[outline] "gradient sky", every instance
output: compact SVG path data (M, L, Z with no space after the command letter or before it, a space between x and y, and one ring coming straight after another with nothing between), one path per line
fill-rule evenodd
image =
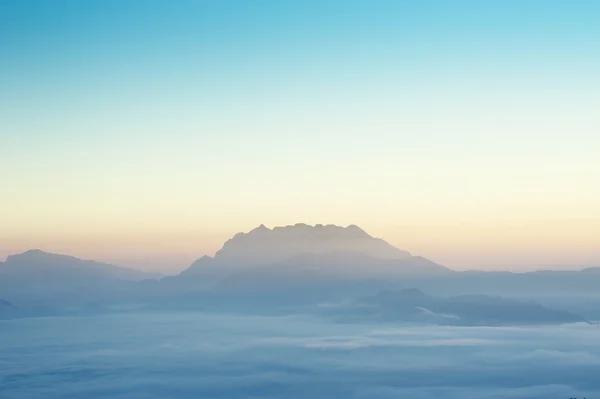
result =
M399 247L455 268L508 268L523 270L540 266L575 267L600 264L600 1L348 1L39 1L4 1L0 3L0 257L34 248L138 266L183 268L194 257L215 252L228 237L263 223L270 227L297 223L355 224Z

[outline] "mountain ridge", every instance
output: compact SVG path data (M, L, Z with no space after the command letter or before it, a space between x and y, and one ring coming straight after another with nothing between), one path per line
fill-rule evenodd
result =
M9 301L8 301L4 299L0 298L0 310L12 310L17 309L16 305L15 305Z
M314 254L345 251L349 248L356 252L361 252L382 258L403 258L411 256L409 252L398 249L379 238L374 238L356 225L343 226L317 224L313 226L302 223L298 223L294 225L280 226L269 229L263 224L246 233L238 233L224 243L222 248L215 254L214 259L219 262L238 263L250 266L255 265L263 265L284 260L293 256L305 253L314 253Z
M5 262L0 262L0 271L6 274L22 276L34 276L37 272L46 275L56 273L63 273L67 272L76 273L89 273L94 274L99 277L103 276L135 281L147 278L152 278L153 274L137 270L92 260L81 259L74 256L47 252L39 249L33 249L17 254L9 255Z
M326 313L344 318L363 320L427 322L445 325L484 326L582 323L591 324L588 320L577 314L566 311L552 309L532 301L525 301L505 298L500 296L478 295L462 295L446 297L441 297L429 295L417 288L411 288L400 290L387 290L381 291L374 295L365 296L340 305L332 304L325 308Z

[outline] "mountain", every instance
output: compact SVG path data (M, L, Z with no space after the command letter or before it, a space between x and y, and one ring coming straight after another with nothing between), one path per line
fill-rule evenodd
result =
M595 273L600 274L600 267L587 267L589 268L582 269L581 272L590 273Z
M17 308L15 305L10 302L0 298L0 311L13 310Z
M15 317L19 315L20 309L9 301L2 299L0 299L0 320L10 319Z
M351 251L383 259L401 259L409 257L410 253L397 249L380 238L374 238L358 227L354 225L343 227L332 225L319 225L311 226L301 223L292 226L278 227L270 229L262 225L247 233L239 233L225 243L222 248L216 253L215 258L218 262L246 266L260 266L280 262L299 255L308 254L324 254Z
M21 311L36 308L36 314L53 314L54 309L73 309L95 303L105 306L145 306L149 304L177 309L215 309L226 306L235 311L241 307L262 309L282 307L314 306L323 302L337 302L371 293L413 286L446 298L426 299L433 305L415 313L420 318L433 318L435 314L452 314L461 303L461 322L478 323L499 323L503 320L484 319L468 312L487 304L490 314L497 314L501 308L514 313L513 320L525 306L521 303L510 309L508 303L492 296L509 297L525 300L534 299L548 308L570 309L592 320L600 320L600 295L597 288L600 283L600 268L590 268L579 271L544 271L524 273L470 271L464 272L453 271L427 259L396 248L353 225L347 227L298 224L292 226L268 228L262 225L247 233L239 233L225 243L214 257L203 256L179 275L155 280L154 275L108 264L34 250L8 257L0 266L0 297L17 302ZM382 305L377 308L387 317L396 317L389 306ZM541 315L552 318L538 308L527 308L526 315ZM479 294L491 295L496 302L485 301Z
M54 303L73 300L80 301L110 298L117 291L127 291L138 281L148 278L153 278L152 274L98 262L80 259L70 256L53 254L38 250L31 250L20 254L9 256L5 262L0 265L0 295L5 295L11 298L19 299L19 303L47 304L50 300Z
M216 253L214 259L206 256L199 259L181 274L186 275L202 274L208 269L219 267L231 270L245 269L283 263L306 256L318 259L323 255L325 259L332 254L357 254L358 257L365 256L370 259L393 260L413 259L416 263L417 257L412 257L410 253L399 249L378 238L374 238L358 227L354 225L346 227L318 224L314 226L299 223L292 225L270 229L262 225L247 233L239 233L224 243L223 247Z
M587 322L583 317L566 311L554 310L530 301L521 301L483 295L466 295L444 298L428 295L417 289L407 289L399 291L381 291L377 295L363 297L350 302L338 304L326 304L324 307L326 314L347 320L397 321L408 322L421 322L445 325L475 325L488 326L511 325L557 324L583 322Z
M148 278L155 278L154 274L89 260L84 260L71 256L48 253L40 250L30 250L20 254L8 256L6 262L0 264L0 273L6 275L21 276L31 278L41 278L64 277L69 278L82 276L92 278L113 278L136 281Z
M600 299L598 292L598 287L600 283L600 268L589 268L581 270L548 270L529 272L485 271L472 271L456 272L451 275L440 278L435 277L423 279L413 285L426 291L448 296L462 294L471 294L484 293L490 295L508 296L523 298L566 297L579 297L587 300Z
M297 224L292 226L278 227L270 229L262 225L247 233L239 233L226 242L213 258L205 256L199 259L177 277L161 280L167 284L206 289L211 288L220 291L280 290L284 287L297 287L301 285L320 284L325 282L336 283L355 280L383 279L422 276L440 276L453 272L446 268L419 256L412 256L409 252L398 249L381 239L373 237L355 225L344 227L332 225L315 225Z
M348 251L322 254L307 254L296 256L274 264L235 272L223 279L214 289L218 291L229 291L246 292L259 291L263 292L272 291L284 291L288 292L317 284L322 285L341 285L361 282L365 284L387 284L394 281L398 282L404 279L411 279L426 276L443 276L454 273L448 269L424 258L415 256L397 259L383 259L357 252Z

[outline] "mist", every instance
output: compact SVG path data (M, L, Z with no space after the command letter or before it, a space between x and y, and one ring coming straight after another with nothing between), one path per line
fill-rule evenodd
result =
M600 395L600 347L597 327L584 324L550 327L428 327L404 325L352 324L334 323L303 315L270 316L214 315L187 313L156 313L67 318L45 318L0 321L0 398L33 398L58 396L62 398L199 398L325 398L338 397L361 398L506 398L555 398Z

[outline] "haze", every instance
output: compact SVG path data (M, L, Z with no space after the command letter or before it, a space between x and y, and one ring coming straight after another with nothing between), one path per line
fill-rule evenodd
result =
M298 223L356 224L398 247L458 269L472 268L525 270L541 267L578 267L600 264L600 134L600 52L600 2L537 1L485 2L315 1L197 2L52 2L4 1L0 11L0 258L34 248L137 267L176 273L202 254L213 255L227 238L263 223L270 227Z

